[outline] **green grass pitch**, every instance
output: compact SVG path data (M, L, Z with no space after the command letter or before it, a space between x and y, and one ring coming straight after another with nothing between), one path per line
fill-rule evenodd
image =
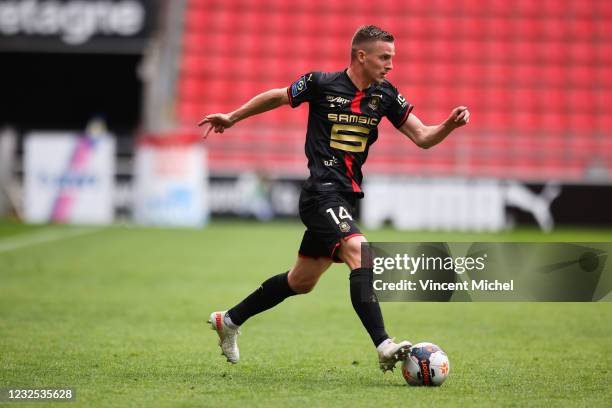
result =
M382 307L389 333L400 338L438 343L448 353L451 363L450 377L441 388L415 388L406 386L398 370L384 375L378 370L375 352L350 304L347 269L343 264L331 267L312 294L290 298L273 310L253 318L241 329L241 363L231 366L220 356L215 333L204 324L209 312L233 305L268 277L286 270L293 264L303 229L298 223L217 222L201 230L147 229L117 226L79 235L64 236L79 229L54 226L30 227L0 222L0 387L76 387L77 402L58 406L210 406L214 407L289 406L411 407L484 406L611 406L612 303L383 303ZM368 233L370 241L609 241L612 231L563 230L545 236L534 230L489 235L464 234L403 233L387 229Z

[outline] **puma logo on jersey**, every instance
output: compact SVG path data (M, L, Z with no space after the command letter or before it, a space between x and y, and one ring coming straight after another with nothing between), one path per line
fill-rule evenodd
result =
M327 95L326 98L327 101L330 102L330 106L333 107L335 106L334 103L341 105L346 104L350 102L350 100L342 97L337 96Z

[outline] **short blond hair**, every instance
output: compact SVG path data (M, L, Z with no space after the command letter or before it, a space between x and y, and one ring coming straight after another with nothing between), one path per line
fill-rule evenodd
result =
M357 54L358 49L366 43L371 42L379 41L390 42L394 42L394 36L378 27L373 25L368 25L359 27L355 33L352 39L351 48L351 60L355 59Z

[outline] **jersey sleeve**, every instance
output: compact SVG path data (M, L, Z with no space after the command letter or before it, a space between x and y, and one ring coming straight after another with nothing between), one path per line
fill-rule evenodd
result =
M400 128L406 121L408 117L414 106L408 102L406 100L400 92L394 87L392 87L392 93L393 99L385 114L389 120L396 128Z
M315 72L311 72L304 75L290 85L287 89L289 99L289 103L292 108L298 107L301 103L313 100L317 93L319 73Z

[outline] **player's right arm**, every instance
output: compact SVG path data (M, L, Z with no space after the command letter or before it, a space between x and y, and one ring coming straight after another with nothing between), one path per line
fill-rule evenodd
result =
M205 139L213 128L216 133L223 133L225 129L231 127L236 123L248 117L268 111L289 103L288 88L279 88L277 89L272 89L257 95L239 108L232 112L226 114L222 113L218 113L206 115L198 124L199 126L210 124L204 135Z

